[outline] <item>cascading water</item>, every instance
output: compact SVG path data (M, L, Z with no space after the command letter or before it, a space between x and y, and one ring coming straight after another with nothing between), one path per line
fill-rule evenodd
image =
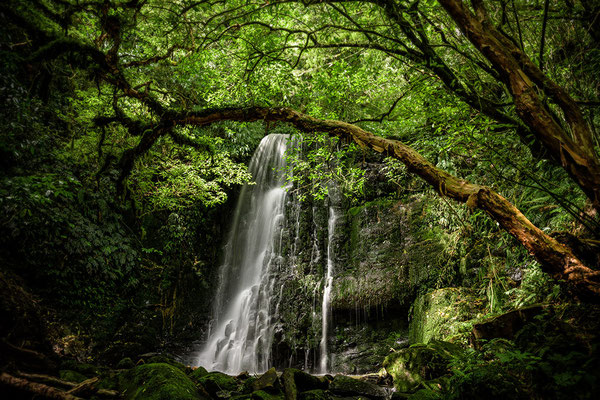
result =
M327 257L327 270L325 278L325 285L323 293L322 308L322 337L320 343L320 373L328 373L328 361L329 359L327 343L328 337L328 326L330 310L330 296L333 282L334 264L334 255L333 240L335 232L336 215L333 207L329 207L328 232Z
M220 270L220 282L214 309L214 325L196 363L208 369L234 374L243 371L259 373L268 369L272 364L270 360L276 309L271 303L276 277L282 259L280 245L286 193L284 171L288 135L272 134L263 138L249 165L255 184L244 186L238 200L225 252L224 262Z

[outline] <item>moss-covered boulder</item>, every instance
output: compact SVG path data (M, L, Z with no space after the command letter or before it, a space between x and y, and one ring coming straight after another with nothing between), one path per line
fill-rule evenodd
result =
M217 393L225 391L232 392L237 390L239 385L235 378L220 372L210 372L198 379L197 382L203 386L211 396L216 397Z
M135 365L133 361L130 357L125 357L118 362L116 368L119 369L130 369L135 367Z
M273 391L257 390L259 391L254 391L251 396L251 400L283 400L284 398L283 394L281 392L273 393Z
M408 395L408 400L439 400L443 398L441 394L438 392L428 388L425 388L420 390L413 394L409 396Z
M271 368L255 381L252 383L252 387L253 391L257 391L264 390L268 391L272 393L280 391L281 385L275 368Z
M384 367L393 378L393 384L397 391L405 393L414 391L423 383L440 377L448 373L448 364L451 358L458 355L462 352L462 348L452 343L437 341L434 340L429 343L416 345L400 350L389 355L383 363Z
M533 321L535 317L544 311L545 306L538 304L510 311L485 320L478 323L474 324L472 331L471 339L472 345L476 348L481 348L481 343L496 338L500 338L513 339L518 331L524 327L528 323Z
M473 290L466 288L442 288L430 292L417 298L413 304L413 308L409 330L409 340L410 344L427 343L433 339L467 344L472 327L472 321L477 315L482 313L485 301L477 296Z
M387 394L385 389L372 383L356 379L343 375L336 375L329 386L329 391L337 395L346 396L354 396L365 397L376 400L382 400L386 398Z
M124 395L126 400L189 400L203 399L193 382L179 369L169 364L163 363L153 363L140 365L128 371L124 375L126 379L122 380Z
M253 391L252 386L253 384L258 378L254 376L251 376L245 380L242 385L242 390L241 388L242 393L250 393Z
M315 389L327 389L327 382L298 369L288 368L283 371L281 378L284 390L286 400L296 400L298 396L298 393Z
M313 390L302 392L298 394L298 400L327 400L331 398L324 390L316 389L318 390Z
M198 383L200 378L202 378L207 375L208 375L208 371L203 367L200 366L196 368L192 370L192 371L189 375L190 378L193 382Z

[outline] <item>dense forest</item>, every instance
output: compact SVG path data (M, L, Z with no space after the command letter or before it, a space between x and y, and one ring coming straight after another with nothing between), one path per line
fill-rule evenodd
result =
M600 0L197 0L7 0L0 4L0 241L0 397L8 399L147 399L318 400L337 399L596 399L600 385Z

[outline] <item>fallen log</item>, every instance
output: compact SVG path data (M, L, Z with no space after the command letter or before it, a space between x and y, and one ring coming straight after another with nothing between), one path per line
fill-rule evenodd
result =
M74 395L65 392L59 389L43 384L16 377L4 372L0 374L0 387L3 386L10 388L16 391L28 393L45 399L68 400L83 400L83 399Z
M45 384L51 386L67 389L67 393L68 393L74 396L83 396L85 397L94 394L100 397L107 398L119 398L122 396L118 391L106 389L99 389L95 386L99 382L97 377L86 380L80 383L76 383L60 379L52 376L40 374L31 374L20 372L17 373L18 377L39 383Z

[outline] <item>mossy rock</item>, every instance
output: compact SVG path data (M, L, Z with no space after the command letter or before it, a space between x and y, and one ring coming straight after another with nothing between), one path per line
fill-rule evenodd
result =
M299 393L297 398L299 399L297 400L329 400L331 397L324 390L316 389L317 390L312 390Z
M120 391L127 386L128 378L127 376L129 372L128 370L108 370L103 372L99 375L100 380L97 386L100 389L106 389Z
M204 376L208 375L208 371L203 367L200 366L196 368L192 370L192 371L189 375L190 378L193 382L198 383L200 378L204 377Z
M135 365L133 361L130 357L126 357L119 361L119 362L116 367L118 369L130 369L135 367Z
M151 357L144 360L147 364L165 363L173 366L181 370L182 371L186 372L187 367L184 365L178 362L171 357L164 355L156 355Z
M252 388L253 384L258 378L254 376L251 376L245 380L242 387L242 393L250 393L254 390Z
M327 389L327 384L318 378L298 369L288 368L283 371L281 378L283 385L286 400L296 400L299 392L309 391L315 389Z
M60 370L59 373L60 379L71 382L79 383L84 381L84 380L88 379L88 377L76 371L70 370Z
M243 394L233 395L228 399L231 400L248 400L252 399L252 394L250 393L247 393Z
M210 372L205 375L196 381L203 386L208 392L212 396L216 396L216 393L223 391L227 391L231 392L236 391L238 387L238 383L234 377L225 374L220 372Z
M136 367L125 374L126 379L124 390L126 400L185 400L202 399L194 383L179 369L167 363L155 363L151 364L144 364Z
M252 384L253 392L264 390L271 392L278 392L281 388L281 384L278 377L277 373L274 367L267 371L255 381Z
M409 330L409 340L410 344L427 343L431 340L444 340L463 344L467 344L472 325L472 320L482 313L485 300L477 297L471 288L442 288L430 292L417 298L413 304L413 310Z
M276 394L271 393L264 390L257 390L259 391L254 391L251 396L251 400L283 400L284 398L283 394L280 392Z
M377 400L384 400L387 396L385 389L372 383L355 379L344 375L336 375L329 386L329 390L336 395L347 396L354 396L365 397Z
M409 400L439 400L443 398L440 394L440 393L428 388L425 388L420 390L413 394L408 397Z
M440 377L448 373L448 362L452 357L461 353L462 349L458 346L452 343L437 341L431 341L428 345L422 344L416 345L400 350L389 355L384 361L383 366L393 378L393 382L394 386L398 392L408 393L413 392L423 383Z

